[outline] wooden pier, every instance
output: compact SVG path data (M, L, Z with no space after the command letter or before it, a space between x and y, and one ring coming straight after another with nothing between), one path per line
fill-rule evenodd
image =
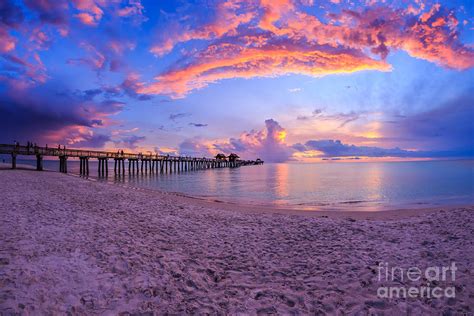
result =
M109 172L109 167L108 163L109 159L114 159L114 173L120 175L127 174L126 165L128 165L128 174L149 173L177 173L197 170L229 167L231 168L250 165L259 165L264 163L260 159L254 160L240 160L236 154L231 154L227 156L219 154L214 158L202 158L179 156L175 156L152 154L141 154L118 152L95 151L76 149L52 148L36 146L26 146L18 145L0 144L0 154L6 154L11 156L12 162L12 169L16 169L17 156L36 156L36 169L40 171L43 170L43 157L59 157L59 171L63 173L68 173L67 163L69 158L78 158L80 163L80 175L89 175L89 159L98 159L98 176L107 176ZM128 164L124 163L128 160Z

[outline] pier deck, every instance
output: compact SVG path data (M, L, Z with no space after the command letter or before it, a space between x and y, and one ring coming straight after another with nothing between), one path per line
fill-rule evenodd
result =
M231 167L237 167L249 165L258 165L264 163L260 159L254 160L240 160L233 154L229 155L229 159L223 158L223 154L218 155L219 158L201 158L195 157L149 154L102 151L97 151L67 148L53 148L47 147L0 144L0 154L6 154L11 156L12 160L12 168L15 169L17 156L36 156L36 170L43 170L43 157L58 157L60 162L59 172L67 173L67 162L68 158L79 158L80 164L80 174L85 175L89 174L89 159L96 159L99 161L98 168L99 175L105 175L109 173L108 159L114 159L114 172L117 174L125 174L127 171L125 167L125 161L128 160L128 173L135 173L144 172L148 173L180 172L204 169Z

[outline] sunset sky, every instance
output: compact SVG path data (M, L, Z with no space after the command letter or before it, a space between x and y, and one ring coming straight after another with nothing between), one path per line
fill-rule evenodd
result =
M468 158L474 155L474 1L402 1L292 0L229 1L51 0L2 0L0 7L0 143L33 141L41 145L134 151L203 156L234 152L245 158L262 158L267 161L316 161L336 158L389 159Z

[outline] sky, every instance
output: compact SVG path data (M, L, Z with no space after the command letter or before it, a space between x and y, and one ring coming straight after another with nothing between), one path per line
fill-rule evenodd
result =
M29 142L41 145L137 152L206 157L221 153L236 153L246 159L260 158L270 162L340 160L386 160L472 158L474 153L474 1L374 0L246 0L165 1L143 0L1 0L0 5L0 143Z

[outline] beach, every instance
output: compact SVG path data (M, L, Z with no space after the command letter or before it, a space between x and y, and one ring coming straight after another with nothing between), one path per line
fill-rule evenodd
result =
M306 212L294 210L269 209L199 200L175 194L88 180L65 174L27 170L0 170L1 200L0 243L0 314L135 314L139 313L172 314L325 314L384 313L437 314L472 313L474 306L474 235L474 206L466 206L380 212ZM457 268L455 278L428 282L423 276L417 284L408 279L380 280L380 267L421 268L450 266L454 261ZM382 298L377 295L379 287L419 285L454 289L455 297Z

